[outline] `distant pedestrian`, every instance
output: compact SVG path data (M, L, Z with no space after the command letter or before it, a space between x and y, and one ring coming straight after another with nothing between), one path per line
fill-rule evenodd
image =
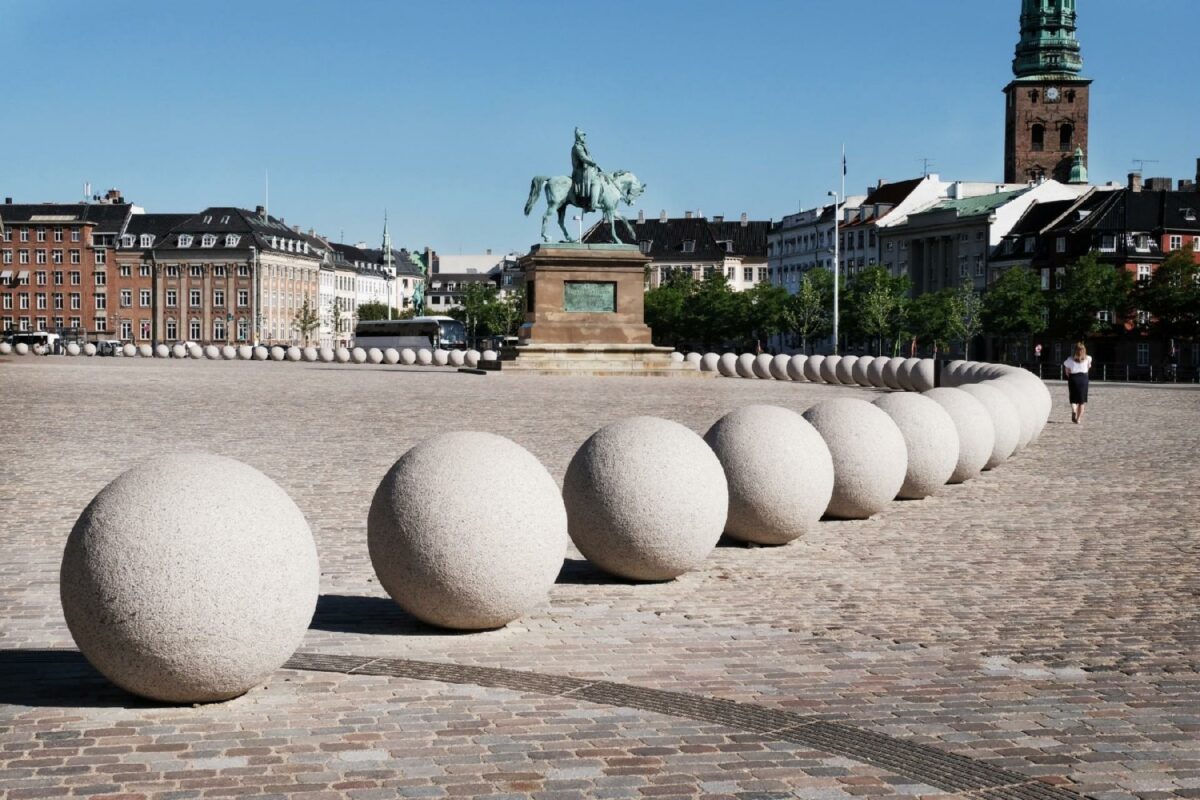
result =
M1068 383L1069 401L1072 408L1072 422L1078 424L1082 422L1088 398L1088 372L1092 363L1092 359L1088 354L1084 342L1078 342L1075 347L1074 354L1063 362L1063 370Z

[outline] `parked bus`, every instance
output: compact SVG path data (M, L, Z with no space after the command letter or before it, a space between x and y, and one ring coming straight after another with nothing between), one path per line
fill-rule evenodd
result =
M31 332L26 331L22 332L12 332L8 339L12 344L23 343L28 345L32 351L36 348L41 348L40 352L56 354L62 352L61 338L58 334L41 331Z
M362 321L357 324L354 333L354 345L358 347L397 348L466 349L465 327L463 323L448 316L423 316L409 319Z

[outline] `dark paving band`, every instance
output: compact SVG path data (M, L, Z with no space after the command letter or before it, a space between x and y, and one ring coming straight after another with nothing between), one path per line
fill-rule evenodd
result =
M817 717L761 707L753 704L605 681L594 681L524 671L411 660L315 653L296 653L284 666L289 669L372 675L463 684L573 698L599 704L629 708L712 723L799 744L859 761L946 791L964 793L989 800L1080 800L1081 795L1008 770L997 768L968 757Z

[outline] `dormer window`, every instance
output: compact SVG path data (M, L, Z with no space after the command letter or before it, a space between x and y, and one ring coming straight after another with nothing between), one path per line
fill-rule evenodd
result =
M205 248L210 248L215 246L217 239L216 235L210 234L206 234L202 236L201 246Z
M682 244L682 251L686 253L695 252L695 247L696 243L695 240L685 240Z
M180 234L178 238L178 246L182 248L186 248L191 246L193 237L188 234Z
M1193 222L1197 220L1197 211L1193 208L1186 208L1181 210L1181 213L1184 219L1187 221Z
M210 215L206 215L203 219L203 223L206 225L211 224L213 217Z
M228 248L233 248L237 247L240 241L240 236L236 234L228 234L225 238L225 246Z
M142 234L140 238L140 246L143 248L147 248L152 247L155 239L154 235L148 234Z
M230 219L229 215L225 215L220 219L221 224L228 224L230 220Z
M131 234L126 234L121 236L122 248L133 248L135 244L135 237Z

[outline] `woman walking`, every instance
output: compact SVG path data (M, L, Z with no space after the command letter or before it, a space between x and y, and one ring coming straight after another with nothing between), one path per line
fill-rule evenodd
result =
M1068 383L1069 401L1072 408L1072 422L1078 424L1082 422L1088 397L1088 373L1093 359L1087 355L1086 347L1082 341L1076 344L1073 356L1064 361L1063 368Z

